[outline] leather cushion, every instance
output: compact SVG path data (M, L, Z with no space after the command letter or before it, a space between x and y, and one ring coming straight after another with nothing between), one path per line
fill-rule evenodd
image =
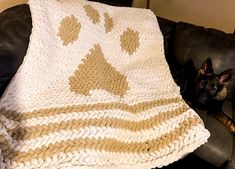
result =
M233 149L233 135L228 131L226 127L211 115L208 115L205 111L197 110L196 109L197 112L203 120L206 127L209 131L210 131L211 135L207 143L198 148L194 153L203 159L218 167L220 166L228 160L232 159ZM224 107L229 108L231 111L231 105L232 105L231 101L227 101L226 103L225 101Z
M227 34L221 31L213 29L206 28L181 22L177 24L175 29L174 48L174 55L176 59L180 64L183 64L192 57L196 68L200 68L201 65L209 56L212 60L213 64L213 68L216 73L219 73L227 69L231 68L235 69L235 36L232 34ZM228 99L235 98L235 77L234 75L228 87L229 88Z
M28 5L20 5L6 10L1 13L0 14L0 96L1 96L9 82L14 75L18 69L23 60L23 58L26 53L27 49L32 26L31 23L31 16L30 11Z

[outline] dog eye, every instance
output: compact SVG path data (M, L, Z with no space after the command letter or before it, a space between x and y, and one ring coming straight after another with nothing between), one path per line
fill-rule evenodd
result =
M216 85L212 85L211 88L212 91L216 91L217 89Z
M201 80L200 83L201 86L205 86L206 85L206 81L205 80Z

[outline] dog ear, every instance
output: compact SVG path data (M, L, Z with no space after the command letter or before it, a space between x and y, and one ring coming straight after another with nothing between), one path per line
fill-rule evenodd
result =
M233 69L229 69L227 70L226 70L222 72L217 76L219 76L219 80L220 84L225 85L227 85L230 80L231 80L233 73Z
M202 64L199 70L198 71L198 75L201 75L199 74L204 75L209 73L213 73L212 62L211 58L207 58Z

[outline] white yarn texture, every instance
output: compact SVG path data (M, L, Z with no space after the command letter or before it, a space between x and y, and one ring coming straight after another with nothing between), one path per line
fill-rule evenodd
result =
M206 142L210 134L205 128L201 119L183 100L179 92L179 87L174 83L164 56L163 39L156 17L150 10L121 7L114 7L95 2L90 2L82 0L28 0L32 16L33 28L27 53L21 66L2 97L0 103L0 168L29 169L57 168L124 169L147 169L164 166L181 158Z

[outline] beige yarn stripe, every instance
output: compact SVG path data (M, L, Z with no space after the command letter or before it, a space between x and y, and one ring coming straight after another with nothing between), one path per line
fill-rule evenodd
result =
M160 106L154 107L146 111L144 111L138 114L134 114L124 111L116 109L117 110L101 110L82 112L84 113L78 112L72 112L68 114L60 114L51 116L35 118L30 119L23 121L19 122L21 123L14 127L12 127L12 129L21 127L22 128L31 127L39 125L47 125L51 123L59 123L63 121L68 121L80 119L93 119L98 118L96 119L105 118L116 118L124 120L133 121L137 121L135 122L146 120L162 112L171 111L185 106L184 102L177 102L179 103L174 103L162 106Z
M8 111L4 109L1 109L0 112L10 120L19 121L25 120L33 118L43 117L55 115L60 114L65 114L75 112L93 111L98 110L103 110L118 109L129 112L135 114L145 111L152 108L156 106L160 106L165 105L172 103L176 103L180 101L182 101L182 99L178 98L171 98L167 99L163 99L151 101L144 102L133 105L129 105L124 103L101 103L86 105L88 104L80 105L76 105L63 107L59 107L44 109L36 110L31 112L27 112L19 113L15 111Z
M58 132L62 130L74 130L74 129L78 130L81 128L89 127L93 126L98 127L107 127L124 129L132 131L139 131L149 129L181 114L187 111L188 107L184 106L177 109L165 112L161 112L160 114L154 116L149 119L137 122L133 121L119 119L113 118L91 119L85 119L87 120L79 119L77 120L63 121L59 123L51 123L47 125L40 125L29 127L23 128L19 128L12 130L13 134L13 137L17 140L27 140L32 139L38 137L42 137L43 135L47 135L51 133Z
M0 150L1 150L0 154L1 156L1 152L3 156L9 154L9 149L10 145L9 140L8 140L3 136L5 135L0 135Z
M119 153L149 153L157 151L165 147L171 143L177 141L181 137L189 132L189 130L198 125L202 123L201 119L197 117L189 118L178 125L181 126L180 127L160 137L160 138L138 143L138 142L129 143L125 143L118 141L114 139L93 139L83 138L58 142L55 144L50 144L48 147L46 146L25 152L18 152L20 151L13 152L14 156L11 160L20 163L24 163L31 160L36 159L41 159L45 160L47 157L51 157L56 154L62 152L66 153L78 151L84 149L89 149L99 151L105 151Z
M171 120L166 122L159 126L158 125L159 128L154 127L150 129L137 132L130 131L122 129L106 127L95 127L93 126L79 129L79 130L60 131L60 132L51 133L42 137L39 137L32 139L24 141L18 141L14 140L11 145L15 151L26 152L30 150L31 149L35 149L44 145L46 146L60 142L68 140L72 140L82 138L98 139L102 139L111 138L121 142L129 143L136 142L143 142L154 139L158 138L166 133L167 133L173 130L178 126L180 122L184 121L185 118L181 117L175 120ZM201 129L204 126L200 126ZM185 117L185 113L183 116Z

